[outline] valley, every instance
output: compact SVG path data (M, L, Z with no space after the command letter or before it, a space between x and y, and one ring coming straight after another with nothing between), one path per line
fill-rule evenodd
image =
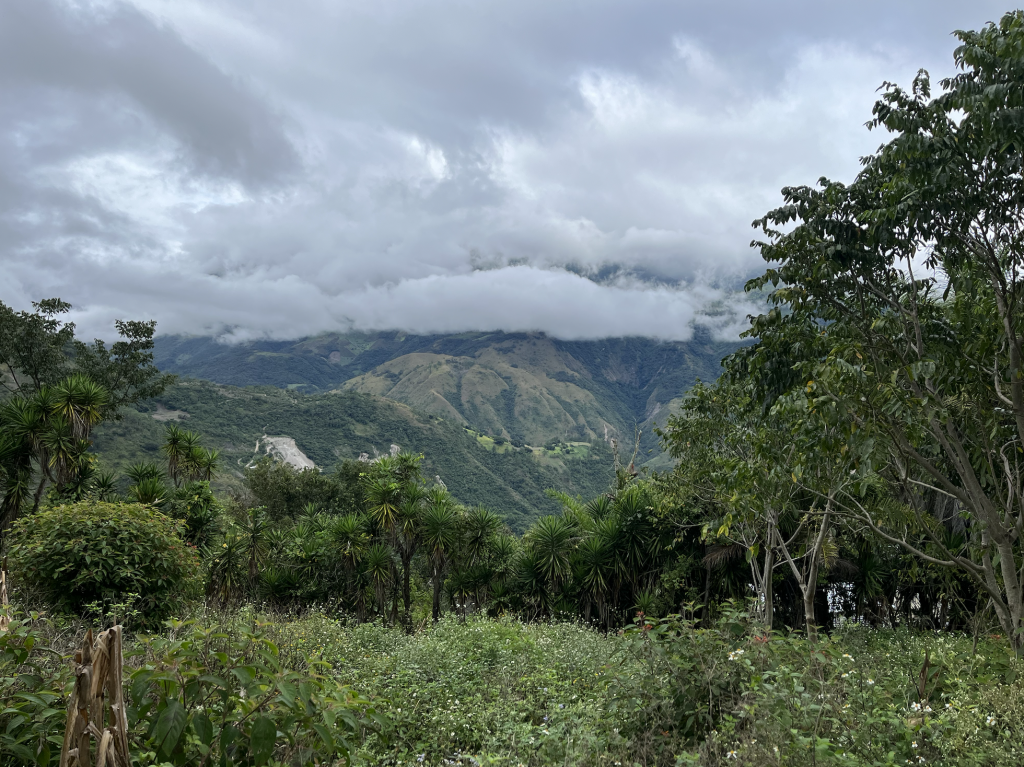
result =
M126 410L122 420L104 423L94 432L94 449L103 467L120 473L140 459L162 461L159 450L168 420L202 435L204 444L219 451L222 471L216 486L225 491L240 491L244 467L268 454L297 468L315 467L327 471L344 461L388 453L393 445L422 455L425 476L440 477L455 498L468 505L486 505L498 513L513 530L522 531L539 515L556 512L560 505L544 492L553 487L588 498L607 489L613 474L612 448L601 439L543 446L514 445L388 399L349 390L309 395L268 387L241 388L188 379L168 388L161 396Z
M721 359L740 344L716 342L699 328L691 341L670 343L638 338L607 339L598 341L563 341L537 333L471 333L443 336L418 336L395 332L326 334L297 341L260 341L231 346L205 337L166 336L156 339L155 362L164 371L236 386L271 386L299 393L356 392L385 398L516 446L601 441L610 446L612 439L631 444L637 429L641 431L640 461L661 469L668 465L653 430L676 406L681 396L696 380L713 381L719 376Z

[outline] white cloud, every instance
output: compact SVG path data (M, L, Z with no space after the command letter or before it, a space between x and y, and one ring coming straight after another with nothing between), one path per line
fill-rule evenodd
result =
M683 339L698 322L735 334L748 308L731 291L761 264L750 248L750 221L774 206L784 185L814 182L821 174L848 179L880 138L863 129L882 79L908 81L919 66L950 70L953 28L977 26L1000 12L994 3L915 2L835 6L792 0L773 5L737 0L714 4L668 0L604 0L587 6L544 0L479 4L418 0L369 4L258 0L144 0L69 3L58 0L7 0L0 12L0 298L20 306L53 294L73 302L86 332L99 332L115 317L156 317L163 331L295 336L349 326L438 332L474 329L539 330L564 337L634 334Z

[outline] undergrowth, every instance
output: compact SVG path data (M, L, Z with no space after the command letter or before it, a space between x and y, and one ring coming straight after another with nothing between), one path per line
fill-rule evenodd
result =
M740 610L729 611L710 629L681 616L639 622L620 634L605 634L575 623L525 623L510 619L452 618L417 633L336 619L319 612L267 616L251 606L231 611L203 613L192 622L173 622L161 635L129 638L127 649L134 759L137 764L264 764L485 765L905 765L999 765L1024 763L1024 684L1020 665L1001 636L973 637L849 626L813 644L801 637L765 633ZM0 640L0 764L56 764L71 676L68 657L83 627L35 616L20 616Z

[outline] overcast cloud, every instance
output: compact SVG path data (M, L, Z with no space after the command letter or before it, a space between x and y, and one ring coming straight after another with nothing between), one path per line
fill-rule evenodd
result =
M696 323L733 337L750 308L736 288L762 267L750 244L750 221L777 204L781 187L827 176L847 180L882 138L863 128L882 80L908 83L921 66L937 77L952 73L953 28L977 28L1008 10L1001 3L935 0L841 3L783 1L579 0L161 0L109 1L3 0L0 4L0 300L23 309L37 299L58 295L76 305L75 319L85 334L105 335L114 318L156 318L162 332L212 333L231 338L289 338L348 328L430 332L542 330L565 339L633 335L685 340Z

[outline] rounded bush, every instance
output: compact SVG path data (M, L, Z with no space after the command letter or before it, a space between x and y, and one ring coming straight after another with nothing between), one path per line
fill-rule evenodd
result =
M117 604L129 604L141 617L138 623L147 628L157 627L166 618L180 612L187 601L200 593L202 567L194 548L184 542L184 525L147 505L81 502L52 508L19 520L12 529L9 561L13 583L35 592L55 610L77 614Z

